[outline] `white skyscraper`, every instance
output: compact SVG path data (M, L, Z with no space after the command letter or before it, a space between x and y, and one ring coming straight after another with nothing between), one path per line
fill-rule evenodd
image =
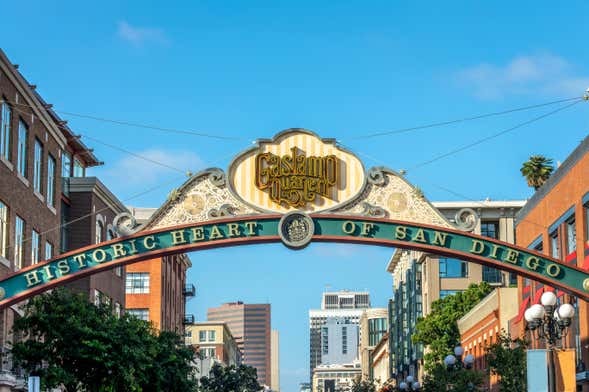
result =
M343 351L343 343L342 336L344 332L343 326L348 326L351 328L346 327L345 331L347 343L351 339L355 339L354 347L346 347L346 351L355 353L351 361L347 359L351 356L346 354L342 358L346 363L350 363L357 357L357 353L359 336L359 323L364 309L370 308L370 300L368 292L337 291L339 292L327 292L323 294L321 309L313 309L309 311L310 333L310 376L312 377L314 368L323 363L322 332L326 331L328 343L327 352L325 359L330 361L335 360L335 347L332 351L332 356L329 355L329 341L330 337L329 326L327 330L322 329L336 320L337 320L331 333L333 344L337 344L341 351Z

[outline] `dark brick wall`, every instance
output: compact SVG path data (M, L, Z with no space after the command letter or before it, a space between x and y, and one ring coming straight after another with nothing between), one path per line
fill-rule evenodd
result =
M45 260L45 241L49 241L53 246L54 254L58 253L60 245L59 238L61 178L61 156L59 144L36 116L32 116L32 110L25 106L17 105L17 101L22 104L26 101L18 94L17 90L4 73L0 70L0 96L11 105L12 109L9 165L0 159L0 200L9 207L8 259L13 263L14 251L14 224L17 214L25 221L25 239L30 239L33 229L41 233L39 260ZM28 126L27 148L27 167L26 178L28 186L18 178L16 165L17 159L17 140L19 119L23 120ZM34 144L36 138L43 144L42 189L43 201L33 194L33 174ZM45 199L47 189L47 166L48 154L52 155L56 162L55 174L57 178L54 185L55 213L47 207ZM24 246L24 266L31 264L31 244L29 240ZM8 272L6 269L0 269L0 276Z
M162 258L161 293L161 329L166 330L179 332L183 331L183 321L185 310L185 302L183 294L183 290L185 285L186 271L186 266L181 259L181 255L170 255Z

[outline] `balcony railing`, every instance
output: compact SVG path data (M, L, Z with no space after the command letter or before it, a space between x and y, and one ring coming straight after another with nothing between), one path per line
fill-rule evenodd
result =
M184 320L183 324L186 325L191 325L195 323L195 316L192 314L188 314L184 316Z
M186 284L183 291L183 295L186 297L194 297L196 293L196 289L194 284Z

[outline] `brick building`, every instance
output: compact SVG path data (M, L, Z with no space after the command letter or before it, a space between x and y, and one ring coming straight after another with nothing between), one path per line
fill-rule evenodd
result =
M0 49L0 276L4 276L16 270L54 257L61 252L81 246L92 244L114 234L107 228L116 214L126 209L95 177L85 178L86 169L101 164L94 154L54 111L36 91L36 86L30 85ZM120 312L124 305L123 284L124 272L120 268L118 272L108 271L75 282L76 287L89 293L91 300L97 297L95 289L100 290L105 301L111 301ZM11 330L14 319L23 313L18 304L0 312L0 345L4 353L11 339ZM2 377L11 377L12 366L8 357L8 361L2 361ZM17 388L22 388L23 380L18 378ZM80 219L69 225L62 225L76 218Z
M585 270L589 268L589 138L587 136L556 170L548 180L530 199L517 216L516 236L518 245L539 251ZM562 344L566 348L576 348L576 364L581 384L589 382L585 377L589 364L589 321L589 308L586 302L557 291L560 303L569 302L576 308L576 314L569 334ZM518 316L514 318L512 330L524 335L526 326L523 320L523 312L531 305L539 302L540 295L546 290L553 290L552 288L526 278L519 277L518 282L520 305ZM589 391L589 384L579 385L580 390Z
M151 321L157 329L184 333L184 327L194 323L194 316L185 314L185 308L186 300L195 296L195 285L186 283L186 271L192 264L187 254L178 254L151 259L130 265L126 267L126 311L133 314L142 319ZM145 208L129 207L129 210L139 224L146 223L156 210L155 208Z
M457 322L461 337L461 345L464 349L464 356L471 354L475 357L475 361L473 365L476 370L486 371L488 366L485 359L486 347L495 342L499 333L509 330L509 321L517 314L518 308L517 302L513 300L517 295L517 287L511 287L509 288L498 288L494 290L477 304L477 305L461 318ZM499 392L499 387L497 383L498 377L494 375L490 375L486 379L485 389L494 392Z

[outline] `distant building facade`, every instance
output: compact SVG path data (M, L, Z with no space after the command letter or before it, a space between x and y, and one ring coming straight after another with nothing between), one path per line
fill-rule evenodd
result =
M378 345L383 336L388 332L388 308L371 308L363 311L360 321L360 343L358 351L360 359L363 380L367 380L372 379L370 368L372 351L376 345Z
M198 355L195 359L197 371L197 380L204 376L208 376L213 365L218 364L223 366L240 365L242 355L235 340L230 331L226 323L218 322L199 322L187 326L185 333L185 343L193 347Z
M321 309L313 309L309 311L310 352L310 376L312 381L314 369L322 363L322 329L329 319L339 319L349 324L358 326L364 309L370 308L370 298L368 292L337 291L323 293L321 305Z
M485 391L499 392L498 377L494 375L487 375L485 370L489 367L485 360L486 347L497 340L497 335L504 331L509 331L509 323L511 319L517 315L518 308L517 293L517 287L501 288L497 288L483 299L457 322L461 338L461 345L464 349L464 355L472 354L475 359L473 366L476 370L485 371L486 377Z
M271 332L271 384L270 386L273 391L280 392L280 344L279 331L273 329Z
M195 285L186 283L186 276L187 270L192 264L187 254L177 254L175 255L154 258L127 266L125 290L126 298L126 311L141 319L152 322L155 328L161 330L172 331L180 334L184 333L184 327L194 323L194 316L186 313L186 301L195 296L196 290ZM155 208L145 208L127 207L139 225L146 222L156 210Z
M351 363L358 357L359 335L359 324L351 322L350 318L329 317L321 328L321 364L329 365L334 364L344 364Z
M226 322L232 334L235 338L238 346L243 355L243 363L256 368L259 382L265 385L272 385L271 372L271 308L270 304L245 304L242 302L225 303L218 308L209 308L207 312L207 317L208 321Z
M390 353L389 334L385 333L374 348L371 354L370 366L371 380L373 380L378 389L389 383L390 379Z
M431 310L434 301L467 289L470 284L484 281L495 287L516 286L517 276L496 269L464 261L416 251L396 250L387 267L387 271L391 273L393 280L394 299L391 304L391 318L395 320L390 326L391 358L391 373L398 381L403 379L408 375L416 376L421 379L423 375L423 347L411 343L411 337L414 333L417 319L428 314ZM495 201L485 200L478 202L474 201L438 202L431 203L451 222L465 224L464 230L510 243L515 242L515 216L525 203L524 201Z
M360 363L356 361L355 363L349 364L319 365L314 371L312 381L312 392L351 392L354 380L361 376Z

